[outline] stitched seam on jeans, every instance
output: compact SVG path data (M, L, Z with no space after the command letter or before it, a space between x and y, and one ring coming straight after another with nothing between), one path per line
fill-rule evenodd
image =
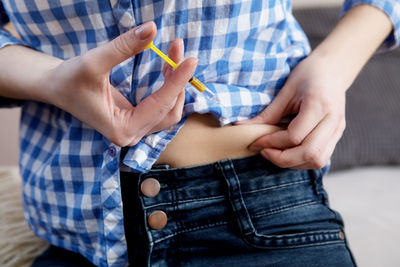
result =
M243 192L244 195L252 193L254 193L269 190L285 187L289 186L303 183L311 181L309 180L299 180L299 181L288 183L283 184L274 186L267 187L259 189L248 191Z
M338 235L338 234L340 231L336 229L334 230L324 230L308 232L300 233L287 234L275 235L267 235L255 233L256 237L261 238L280 239L295 238L299 238L303 237L319 235L332 234Z
M189 228L182 230L180 230L176 232L173 234L168 235L162 238L158 239L154 241L154 244L161 242L165 240L173 237L180 234L193 231L211 228L216 226L225 225L229 223L225 221L221 221L219 222L213 223L205 225L199 226L193 228Z
M316 204L319 202L317 201L304 201L302 202L298 202L295 204L288 205L279 207L280 208L273 209L267 212L263 212L259 213L253 215L252 218L256 218L264 216L267 216L275 214L289 210L301 207L309 206L310 205Z
M265 248L291 248L312 246L319 245L334 243L340 243L345 242L339 238L339 232L336 228L336 230L327 230L315 231L303 233L299 233L278 235L269 235L259 234L255 233L255 240L253 241L249 239L245 241L253 246ZM323 240L310 241L301 241L296 244L292 244L288 243L286 245L278 244L275 245L270 243L272 242L281 240L281 241L293 239L303 239L312 236L324 236Z
M221 199L225 197L223 196L216 196L214 197L199 198L197 199L184 200L173 202L166 202L154 204L149 206L145 206L146 209L149 209L160 206L172 205L176 205L188 203L199 201L205 201L210 200Z
M345 242L341 240L331 240L333 241L328 241L313 243L308 243L300 245L286 246L280 246L264 245L266 246L250 243L250 245L254 247L266 249L266 248L271 249L276 249L295 248L306 247L322 245L337 244Z

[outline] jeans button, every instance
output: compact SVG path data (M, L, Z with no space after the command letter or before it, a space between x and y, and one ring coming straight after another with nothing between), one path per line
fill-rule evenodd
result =
M141 184L141 191L144 196L151 198L157 196L160 191L160 183L154 178L146 178Z
M148 224L151 228L155 230L159 230L163 229L166 225L168 220L167 217L166 213L160 210L155 210L149 215L148 220Z

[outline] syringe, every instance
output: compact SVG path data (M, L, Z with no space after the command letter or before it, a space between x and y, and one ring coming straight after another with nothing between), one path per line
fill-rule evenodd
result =
M214 93L208 89L205 85L194 76L193 75L189 81L190 84L194 87L200 92L204 93L207 98L212 101L219 103ZM152 50L163 59L171 66L175 69L178 68L178 65L166 55L155 46L154 46L153 42L151 42L144 48L146 49L150 48Z

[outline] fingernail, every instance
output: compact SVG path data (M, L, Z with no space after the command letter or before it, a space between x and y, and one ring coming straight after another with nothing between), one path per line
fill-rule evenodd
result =
M150 22L148 22L141 25L136 29L135 34L140 40L145 40L150 37L150 36L152 33L152 26Z

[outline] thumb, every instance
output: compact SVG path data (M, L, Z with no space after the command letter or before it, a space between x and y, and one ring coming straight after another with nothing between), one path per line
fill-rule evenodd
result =
M147 22L126 32L109 42L103 45L88 51L85 55L89 64L100 74L108 72L115 66L135 55L139 53L155 38L157 30L156 25L152 22Z

